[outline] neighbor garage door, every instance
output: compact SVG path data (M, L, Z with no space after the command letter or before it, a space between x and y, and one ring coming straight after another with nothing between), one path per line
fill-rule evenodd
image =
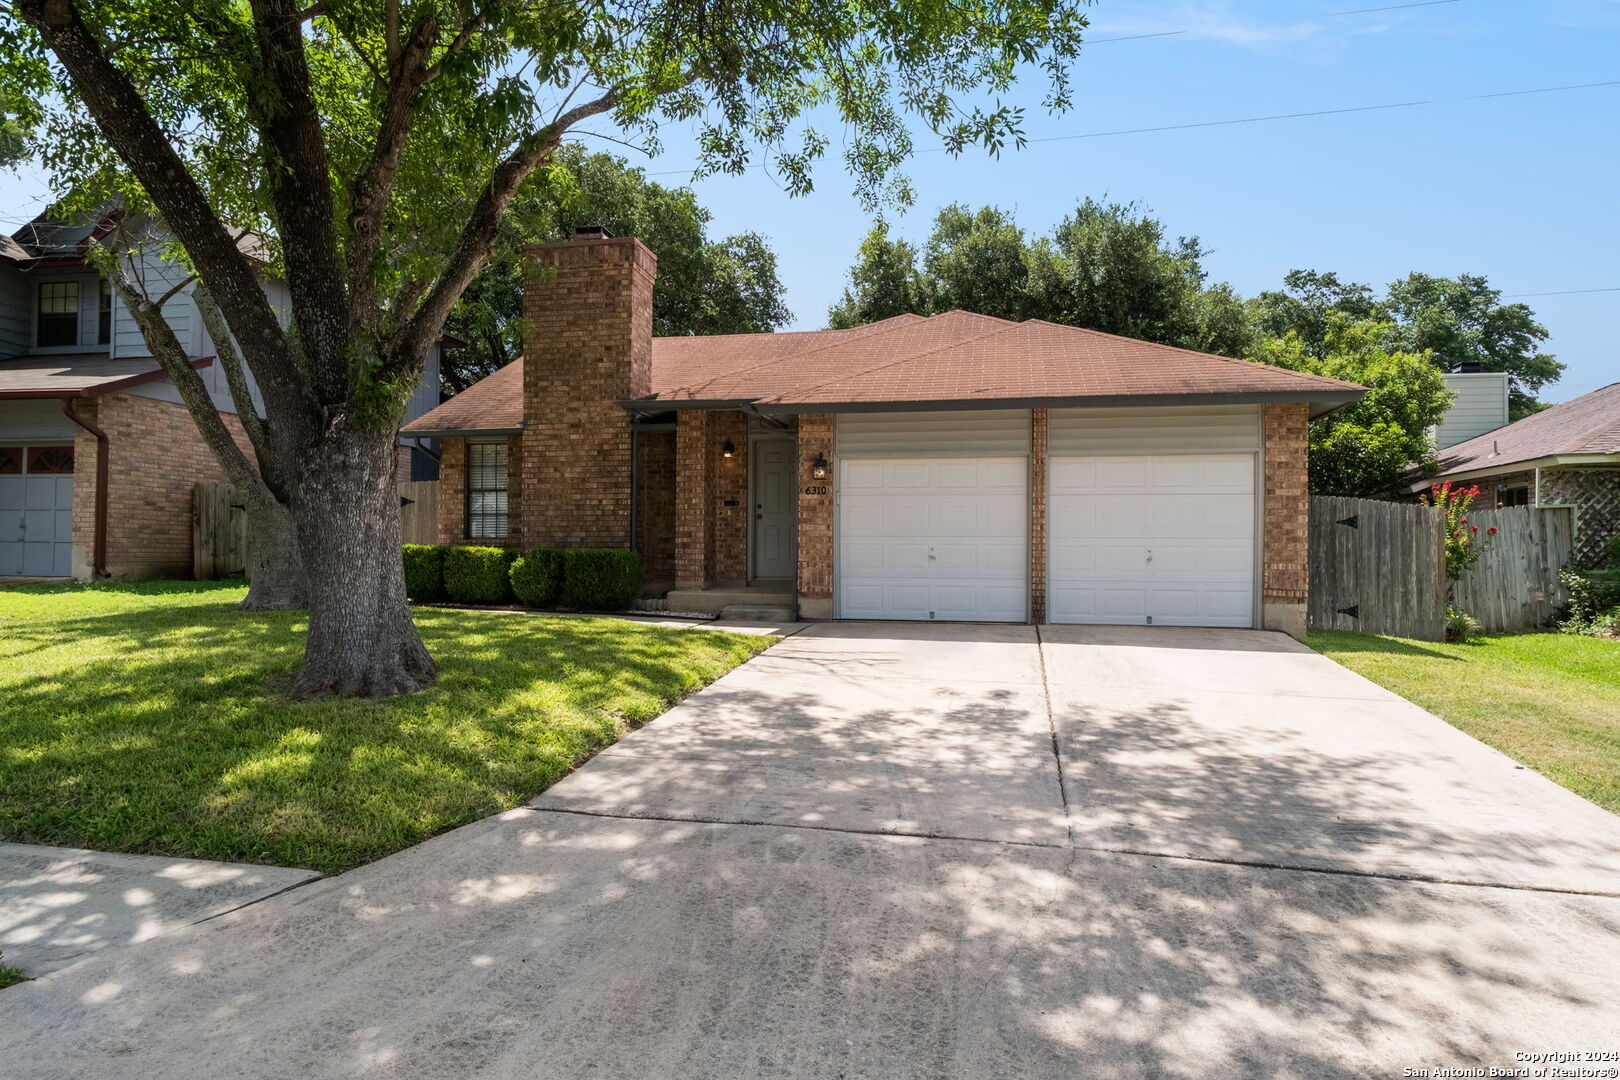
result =
M1028 603L1028 413L1028 412L893 414L839 419L835 575L839 617L912 620L1025 621Z
M67 576L71 573L73 446L0 446L0 575Z
M1049 466L1049 562L1048 617L1051 622L1239 627L1254 626L1258 418L1252 409L1199 409L1195 410L1076 410L1054 415ZM1122 448L1171 452L1119 453Z

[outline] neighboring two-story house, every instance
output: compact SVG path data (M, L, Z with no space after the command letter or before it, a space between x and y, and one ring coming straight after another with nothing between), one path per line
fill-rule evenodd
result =
M0 242L0 577L190 576L192 565L192 491L196 482L225 479L174 386L153 359L134 320L110 285L86 257L92 245L118 226L119 212L114 209L85 223L70 223L43 216ZM232 428L236 410L211 341L188 287L173 297L163 310ZM132 269L155 295L183 281L186 272L162 259L155 249ZM439 348L433 349L422 385L410 403L407 420L425 413L438 404ZM435 467L430 459L401 443L401 479L422 478ZM286 288L266 267L263 286L276 310L288 311Z

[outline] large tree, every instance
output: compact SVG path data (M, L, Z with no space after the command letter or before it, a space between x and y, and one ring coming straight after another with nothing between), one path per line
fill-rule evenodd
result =
M942 209L921 252L879 227L865 238L841 299L829 312L830 326L850 326L906 312L932 314L955 308L1011 319L1035 318L1238 357L1250 347L1251 335L1246 309L1225 283L1205 287L1204 250L1196 238L1170 238L1161 222L1139 206L1103 203L1087 198L1047 235L1029 240L1008 212L989 206L976 211L957 203Z
M547 174L521 191L505 219L493 257L464 294L446 323L448 332L468 345L446 354L443 370L448 389L455 393L514 359L521 348L522 244L567 238L580 225L602 225L616 235L635 235L659 257L659 272L653 295L654 333L662 336L770 332L792 318L783 301L775 256L762 235L750 232L712 240L706 232L712 214L698 203L690 187L669 187L647 180L643 172L612 153L588 153L578 144L560 147Z
M1429 430L1442 419L1453 399L1428 353L1389 350L1390 324L1375 320L1353 320L1337 313L1328 315L1319 347L1294 331L1258 342L1253 358L1268 364L1357 383L1369 389L1362 398L1311 424L1307 464L1312 495L1387 495L1395 492L1411 472L1412 463L1427 464L1435 457Z
M1416 272L1390 284L1384 303L1396 323L1391 338L1392 347L1409 351L1428 350L1442 370L1453 372L1477 365L1478 370L1509 374L1511 419L1522 418L1540 407L1535 395L1543 386L1558 379L1566 366L1538 348L1549 335L1525 303L1501 304L1499 290L1490 287L1485 276L1464 274L1452 279Z
M1297 335L1308 354L1325 357L1330 331L1337 322L1374 320L1387 324L1386 348L1396 352L1426 352L1441 371L1478 370L1510 375L1510 418L1516 420L1541 407L1534 397L1542 387L1558 378L1565 366L1538 348L1549 335L1526 304L1501 304L1500 295L1483 276L1463 274L1451 279L1415 272L1390 284L1382 298L1368 284L1342 280L1332 272L1293 270L1285 276L1282 290L1262 292L1248 303L1257 333L1266 339Z
M268 448L287 468L290 507L309 578L309 634L293 694L395 694L430 684L437 672L412 623L403 585L394 466L398 419L455 304L492 255L511 203L575 129L597 118L655 146L660 123L693 123L699 133L699 171L742 170L763 153L788 191L803 192L829 141L804 119L815 108L839 118L857 194L870 205L910 195L899 167L913 149L904 113L913 112L953 151L1021 139L1022 113L975 96L1007 90L1023 70L1042 73L1053 108L1069 106L1067 75L1084 23L1077 0L770 2L764 0L531 4L514 0L48 0L6 0L0 7L0 72L27 100L41 158L62 186L94 178L153 208L209 291L263 396ZM262 290L257 265L238 242L240 228L252 229L289 292L285 323Z

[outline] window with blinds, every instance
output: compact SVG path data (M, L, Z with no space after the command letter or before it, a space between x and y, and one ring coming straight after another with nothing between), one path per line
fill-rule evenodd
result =
M467 451L467 537L475 539L500 539L508 537L508 449L505 441L468 443Z

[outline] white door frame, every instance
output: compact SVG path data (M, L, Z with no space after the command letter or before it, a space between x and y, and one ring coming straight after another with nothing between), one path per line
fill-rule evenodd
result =
M797 525L797 514L795 453L797 441L795 432L749 432L747 448L747 571L746 580L750 583L762 576L757 573L756 485L757 451L759 444L775 442L783 444L790 450L790 464L787 480L787 496L789 523L789 564L787 580L796 580L798 530Z

